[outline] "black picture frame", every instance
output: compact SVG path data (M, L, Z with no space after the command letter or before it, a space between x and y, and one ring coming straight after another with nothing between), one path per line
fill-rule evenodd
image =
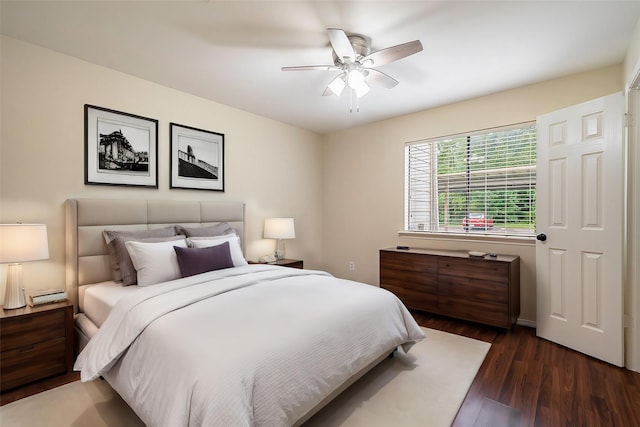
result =
M170 122L170 189L192 189L224 192L224 177L225 173L224 162L224 146L225 138L224 134Z
M158 120L93 105L85 104L84 108L85 122L85 185L113 185L158 188Z

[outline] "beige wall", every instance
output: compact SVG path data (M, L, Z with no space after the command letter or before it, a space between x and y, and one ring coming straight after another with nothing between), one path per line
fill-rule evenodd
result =
M634 29L626 54L624 64L624 79L625 83L630 84L632 83L632 79L636 77L636 74L640 72L640 19L639 19Z
M318 268L322 265L321 170L321 139L316 134L219 104L10 38L2 37L1 65L0 222L42 222L48 225L50 256L48 261L30 263L22 266L27 290L64 286L64 240L63 201L71 197L137 198L170 198L186 200L233 200L246 202L246 252L249 260L274 250L274 241L262 239L263 219L270 216L293 216L296 221L296 239L286 243L287 255L304 259L306 267ZM84 103L159 119L159 189L148 189L84 185ZM169 122L174 122L225 134L225 193L169 189ZM0 266L0 299L3 299L6 268Z
M323 144L324 185L323 192L323 244L325 268L336 276L378 284L378 249L403 244L419 247L473 250L521 255L521 320L535 322L535 246L533 242L529 244L504 244L421 238L400 238L397 232L403 229L404 201L404 143L434 137L535 120L536 116L591 99L623 90L622 65L595 70L520 88L326 135ZM355 261L356 271L348 271L348 261Z
M398 237L403 225L404 142L533 120L537 115L621 90L628 64L591 71L425 111L319 137L312 133L12 39L2 36L0 175L0 222L45 222L49 228L51 260L25 265L24 272L27 288L62 286L64 274L62 201L69 197L111 197L240 200L247 204L247 256L250 260L273 250L273 242L261 239L263 218L275 215L290 215L296 218L297 239L287 242L287 255L304 259L307 267L325 269L338 276L378 284L378 249L401 244L424 247L478 250L521 255L522 259L522 320L535 321L535 244L512 244ZM83 105L87 103L159 119L159 190L83 185ZM224 133L226 138L226 193L168 189L169 121ZM0 267L0 300L4 294L5 269ZM356 271L348 271L348 261L355 261Z

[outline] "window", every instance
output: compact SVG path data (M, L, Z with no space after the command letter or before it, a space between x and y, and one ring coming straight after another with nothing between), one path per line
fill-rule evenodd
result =
M498 129L410 143L405 148L406 187L405 192L405 230L452 233L470 233L527 236L532 236L535 232L536 162L536 126L533 122Z

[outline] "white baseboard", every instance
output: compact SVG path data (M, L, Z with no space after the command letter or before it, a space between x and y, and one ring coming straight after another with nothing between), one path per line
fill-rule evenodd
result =
M536 328L536 322L531 320L518 318L516 324L523 326L532 328Z

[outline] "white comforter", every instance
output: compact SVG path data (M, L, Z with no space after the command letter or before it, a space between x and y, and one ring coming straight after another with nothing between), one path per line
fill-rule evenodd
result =
M216 271L143 288L132 297L118 302L105 322L78 357L75 366L84 382L103 375L148 426L290 426L349 378L385 353L400 345L407 349L425 336L402 303L392 294L379 288L336 278L324 272L259 265L248 266Z

